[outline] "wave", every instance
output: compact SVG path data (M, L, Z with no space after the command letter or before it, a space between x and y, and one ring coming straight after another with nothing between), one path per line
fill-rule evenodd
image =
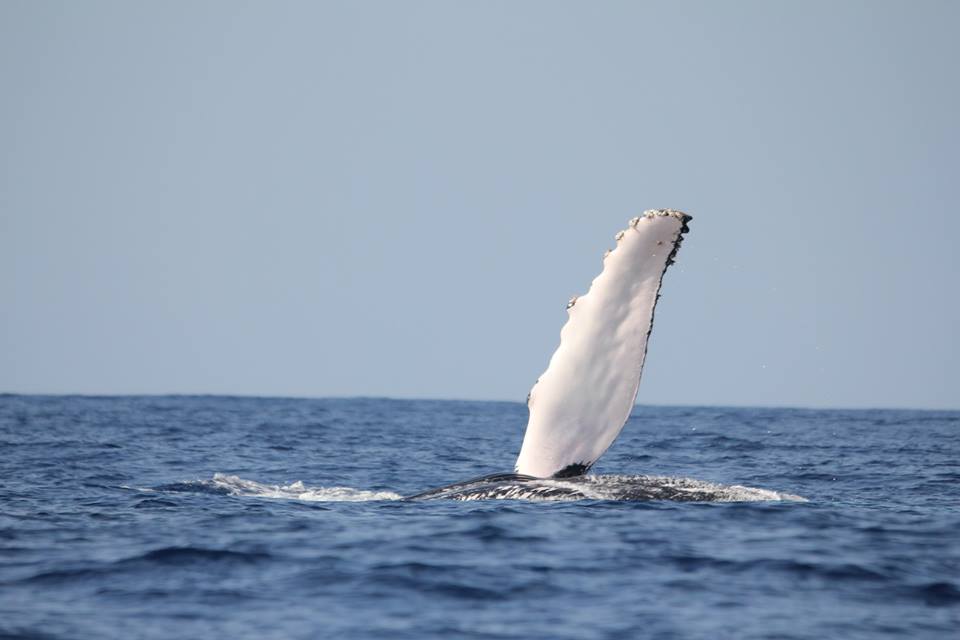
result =
M246 565L272 559L271 554L258 551L245 551L187 546L185 547L163 547L149 550L134 556L106 563L98 563L85 566L44 571L20 580L24 583L61 584L82 581L94 580L127 572L138 571L145 567L151 568L184 566L195 567L202 563L223 565L234 564Z

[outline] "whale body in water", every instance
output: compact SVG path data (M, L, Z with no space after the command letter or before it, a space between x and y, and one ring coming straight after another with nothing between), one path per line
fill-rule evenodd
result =
M408 496L410 500L442 498L463 500L503 498L722 501L788 499L797 497L761 489L719 485L695 480L649 476L593 476L586 473L616 439L630 415L635 402L665 271L674 261L692 217L674 209L650 210L629 221L628 228L616 234L616 247L604 255L603 268L584 295L572 298L567 305L569 317L560 334L560 344L528 396L529 419L514 472L488 475Z

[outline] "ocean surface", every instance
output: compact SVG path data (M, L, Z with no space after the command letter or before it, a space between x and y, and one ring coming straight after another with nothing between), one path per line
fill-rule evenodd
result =
M491 639L712 638L960 638L960 412L679 407L637 407L619 439L591 473L670 476L787 493L807 499L706 502L579 500L401 501L401 497L482 474L511 471L527 417L523 403L345 399L318 400L216 397L53 397L0 395L0 638L478 638Z

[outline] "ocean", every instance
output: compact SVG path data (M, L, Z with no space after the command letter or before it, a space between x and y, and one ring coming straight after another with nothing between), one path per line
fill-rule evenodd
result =
M670 476L786 493L806 499L717 502L570 500L403 501L399 498L468 478L512 469L527 417L523 403L370 399L293 399L218 397L101 397L0 395L0 638L381 638L572 639L641 638L958 638L960 633L960 411L834 410L638 406L619 439L591 473Z

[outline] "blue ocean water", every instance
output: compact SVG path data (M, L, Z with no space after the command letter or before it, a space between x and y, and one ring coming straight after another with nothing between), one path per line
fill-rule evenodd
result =
M401 501L396 498L477 475L511 469L522 435L527 409L519 403L347 399L317 400L213 397L49 397L0 395L0 638L571 638L956 638L960 624L960 412L638 407L619 439L593 472L667 475L783 491L805 497L809 502L676 503L662 502Z

